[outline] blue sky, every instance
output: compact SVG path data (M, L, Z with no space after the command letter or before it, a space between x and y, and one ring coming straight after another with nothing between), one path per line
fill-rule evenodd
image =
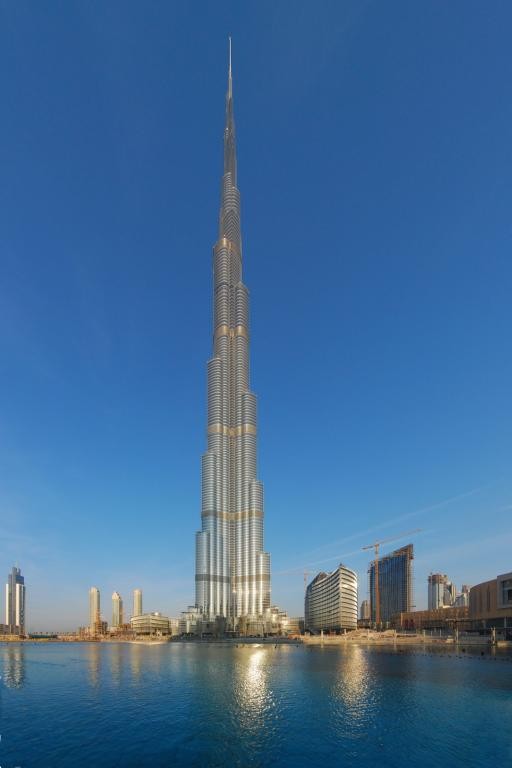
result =
M360 573L360 598L366 597L367 543L415 529L416 606L426 605L426 575L433 569L448 573L458 585L486 580L512 568L511 386L512 106L511 6L506 3L321 2L171 3L98 2L0 3L0 81L3 103L0 142L0 573L19 563L27 579L30 629L71 628L87 621L87 589L99 586L105 615L110 619L110 595L116 588L128 604L133 587L143 588L145 608L175 615L194 599L194 533L199 526L200 456L205 446L205 364L211 352L211 247L216 240L228 34L233 36L234 80L246 280L252 301L252 386L260 398L259 470L266 489L266 546L272 556L273 600L295 614L302 613L303 569L330 569L341 559Z

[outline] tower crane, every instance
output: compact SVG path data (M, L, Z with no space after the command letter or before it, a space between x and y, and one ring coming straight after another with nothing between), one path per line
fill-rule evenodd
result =
M380 595L379 572L379 550L380 546L417 533L423 530L418 528L392 537L377 541L369 545L362 547L362 550L367 550L374 549L375 555L374 559L375 567L375 576L374 580L375 590L375 617L377 628L380 624Z

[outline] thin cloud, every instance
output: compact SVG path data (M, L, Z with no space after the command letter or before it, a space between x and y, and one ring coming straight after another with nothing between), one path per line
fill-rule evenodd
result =
M397 523L447 506L451 504L474 495L489 486L483 485L463 493L443 500L436 503L402 515L384 522L372 527L335 541L326 543L304 554L304 560L315 555L323 550L344 544L367 536ZM279 572L275 575L281 575L295 573L300 571L307 567L347 557L361 551L359 548L358 550L340 555L339 554L320 560L305 563L305 565L293 567L290 569Z

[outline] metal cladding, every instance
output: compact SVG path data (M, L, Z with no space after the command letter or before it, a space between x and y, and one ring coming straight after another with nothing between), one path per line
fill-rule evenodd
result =
M226 617L234 628L241 617L259 617L270 609L270 555L263 551L263 487L257 476L257 401L249 386L249 293L242 281L242 252L240 222L240 195L237 185L235 127L233 113L231 58L230 53L224 144L224 173L222 179L218 239L213 249L213 356L207 363L207 450L202 459L202 530L196 533L196 606L206 618Z
M330 573L320 572L310 583L307 587L305 597L305 627L313 632L326 631L338 631L346 629L355 629L357 625L358 587L356 573L341 563L336 570Z

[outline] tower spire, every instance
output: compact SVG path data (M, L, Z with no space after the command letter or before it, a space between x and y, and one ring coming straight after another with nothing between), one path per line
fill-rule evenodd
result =
M230 35L228 39L229 41L229 62L228 83L228 97L232 99L232 40Z
M231 181L236 186L236 153L235 130L233 103L232 80L232 46L231 37L228 38L229 46L228 86L226 97L226 116L224 136L224 174L231 173Z
M242 277L242 245L240 227L240 195L237 185L235 127L233 112L232 71L232 44L229 36L228 81L224 135L224 172L222 176L218 239L213 249L213 354L208 363L207 449L202 458L202 494L201 529L196 536L196 605L204 618L210 620L220 617L228 619L230 629L235 629L242 616L256 622L268 617L270 606L270 556L263 548L263 487L257 476L257 412L256 397L250 388L249 363L249 294Z

